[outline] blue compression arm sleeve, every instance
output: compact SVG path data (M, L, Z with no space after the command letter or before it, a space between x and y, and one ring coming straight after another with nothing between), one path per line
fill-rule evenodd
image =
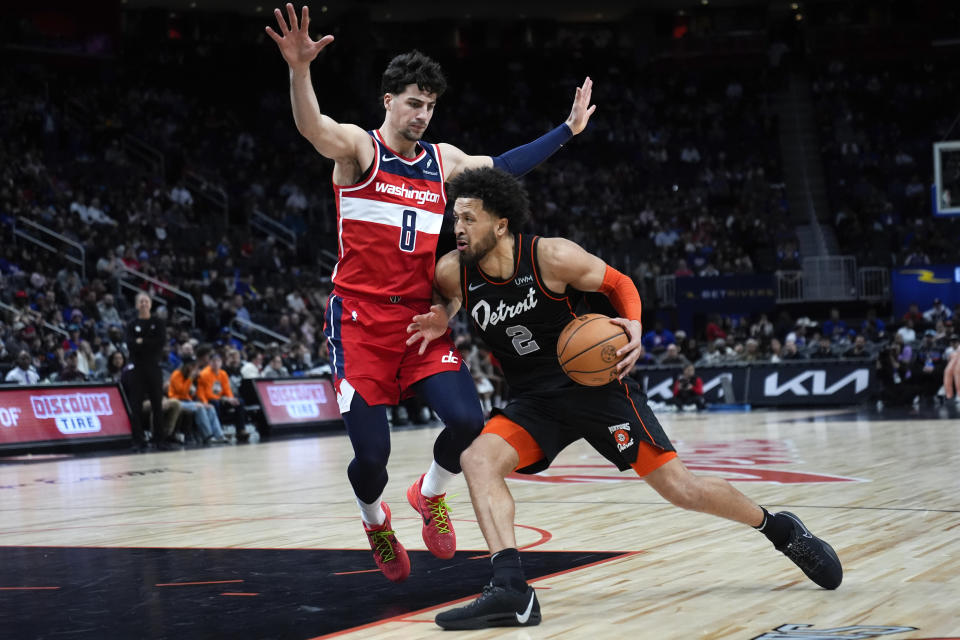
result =
M568 125L564 123L530 143L512 149L499 156L493 157L493 166L518 177L527 173L552 155L574 136Z

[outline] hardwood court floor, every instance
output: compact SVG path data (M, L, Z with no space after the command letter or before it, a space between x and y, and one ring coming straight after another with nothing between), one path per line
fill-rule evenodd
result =
M675 509L632 474L620 474L586 446L573 445L545 475L509 481L517 503L518 537L535 576L544 619L540 627L469 632L468 638L712 639L717 638L960 638L960 422L950 416L866 415L847 410L664 414L661 419L687 465L697 472L725 477L761 504L793 512L836 549L845 566L844 584L833 593L817 588L759 534L734 523ZM477 593L487 576L487 561L468 551L485 549L461 477L450 490L460 554L446 564L423 551L419 519L405 502L405 489L426 468L437 429L395 430L386 500L392 505L395 530L412 554L413 574L407 583L395 586L374 572L344 469L351 453L345 435L287 439L246 446L136 455L93 456L0 464L0 609L0 637L155 637L306 638L330 632L309 620L339 621L345 638L447 638L431 621L451 601ZM100 616L99 627L55 627L65 599ZM130 600L132 589L143 589L152 606L121 614L109 603ZM123 614L143 619L142 631L131 636L109 621ZM162 585L178 585L175 606L166 599ZM295 602L294 612L268 618L285 603ZM68 553L40 547L89 547ZM231 624L217 626L217 614Z

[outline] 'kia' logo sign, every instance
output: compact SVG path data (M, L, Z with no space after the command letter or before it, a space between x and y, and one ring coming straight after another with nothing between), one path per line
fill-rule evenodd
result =
M827 370L807 370L780 383L781 372L774 372L766 376L764 380L764 396L769 397L777 397L789 393L798 396L827 396L832 395L851 384L854 384L854 393L858 394L869 387L870 373L868 369L862 368L853 371L845 375L831 385L827 386Z

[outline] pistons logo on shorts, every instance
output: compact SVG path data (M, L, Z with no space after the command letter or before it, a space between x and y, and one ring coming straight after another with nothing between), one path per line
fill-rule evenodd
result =
M630 427L629 423L620 424L608 427L609 431L613 436L619 451L622 452L627 448L633 445L634 441L630 433Z

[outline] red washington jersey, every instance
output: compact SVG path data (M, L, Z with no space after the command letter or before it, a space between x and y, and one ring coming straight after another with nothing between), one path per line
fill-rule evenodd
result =
M378 131L369 131L377 149L370 173L357 184L349 186L334 185L338 216L338 262L331 277L339 295L383 298L399 297L395 301L431 300L437 245L446 203L442 162L438 146L420 141L418 155L411 160L389 149Z

